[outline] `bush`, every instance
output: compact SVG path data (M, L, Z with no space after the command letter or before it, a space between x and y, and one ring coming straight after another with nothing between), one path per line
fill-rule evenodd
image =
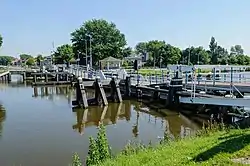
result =
M82 162L81 162L80 158L77 153L74 153L72 161L72 166L82 166Z
M102 123L99 127L99 129L97 137L94 141L94 138L92 137L90 137L90 141L89 150L86 162L86 166L97 165L105 160L109 158L111 158L111 154L109 149L108 141L106 136L106 132L105 128L103 124Z

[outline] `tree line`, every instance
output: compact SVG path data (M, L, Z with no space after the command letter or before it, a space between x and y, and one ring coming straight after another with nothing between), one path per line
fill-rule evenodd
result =
M153 40L139 43L133 48L127 46L127 42L125 36L116 26L113 22L109 22L103 19L93 19L84 22L80 27L71 33L71 44L64 44L56 48L52 55L54 63L71 63L76 62L77 59L83 62L86 55L92 54L94 65L98 65L98 61L109 56L121 59L132 54L141 54L148 55L149 58L145 64L147 66L165 66L169 64L184 64L188 65L203 64L219 64L223 65L227 64L242 65L250 65L250 57L244 54L244 51L240 44L232 46L230 50L228 50L219 44L214 37L211 37L210 42L208 42L209 48L208 50L201 46L197 47L192 46L183 50L164 41L157 40ZM39 55L35 58L29 56L30 64L41 61L43 60L43 56ZM0 46L2 45L3 41L2 37L0 37Z
M54 54L55 58L59 61L64 61L68 62L74 59L83 58L91 52L92 54L94 64L97 65L98 61L109 56L121 59L128 56L132 54L147 54L149 58L148 59L145 65L150 66L165 66L169 64L184 64L188 65L203 64L219 64L224 65L228 64L241 65L250 65L250 57L244 54L244 51L241 45L233 45L229 51L218 43L214 37L211 37L209 44L209 49L205 49L205 48L201 46L197 47L192 46L183 50L164 41L157 40L153 40L145 42L140 42L133 48L127 46L127 42L123 33L118 29L114 23L101 19L92 19L94 20L89 20L83 23L83 25L71 33L71 44L62 45L58 47Z

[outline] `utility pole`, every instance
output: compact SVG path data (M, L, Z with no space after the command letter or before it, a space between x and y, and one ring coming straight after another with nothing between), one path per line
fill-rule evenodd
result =
M86 63L87 67L89 63L89 67L92 68L92 45L91 47L92 43L92 36L90 35L86 35L86 41L85 45L86 49ZM87 42L89 39L89 55L87 55Z
M87 39L85 39L85 57L86 67L88 62L88 57L87 52L88 54L87 47Z
M153 57L154 63L154 70L155 68L155 63L156 51L154 51L154 59Z
M92 40L92 36L90 35L89 34L90 40L90 67L91 69L93 64L92 63L92 44L91 46L92 42L91 44Z
M189 46L189 50L188 61L188 66L190 63L190 48Z
M52 49L51 54L52 52L51 59L52 57L51 61L52 66L54 63L54 57L55 49L54 40L52 43Z

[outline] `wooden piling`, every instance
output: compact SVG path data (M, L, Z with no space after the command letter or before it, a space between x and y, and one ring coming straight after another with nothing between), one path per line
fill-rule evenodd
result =
M60 75L56 74L56 82L59 82L59 76Z
M153 92L153 96L152 97L153 101L158 101L160 98L160 91L159 93L160 86L155 86L155 91Z
M33 81L35 84L37 80L37 76L35 74L33 77Z
M142 90L138 88L140 86L136 86L136 96L138 101L141 101L142 99Z
M177 106L179 103L179 97L176 92L179 91L183 90L182 89L182 78L180 77L179 76L177 71L175 78L172 79L170 83L168 96L166 104L168 104L166 105L170 107Z
M69 76L67 72L66 77L66 81L69 81Z
M85 88L84 87L82 80L83 79L79 77L76 84L75 83L76 89L76 101L72 101L72 105L77 105L81 107L86 108L88 107L88 102Z
M38 88L36 87L34 87L34 97L37 97L38 95Z
M11 73L8 73L8 82L11 82Z
M122 98L119 85L116 81L114 77L113 77L110 83L111 89L111 98L114 103L116 101L120 103L122 102Z
M23 72L22 77L23 75L23 81L27 80L26 79L26 72Z
M95 89L95 99L98 105L99 104L100 106L101 102L104 106L108 105L108 103L106 95L102 85L100 82L101 81L97 78L94 83Z
M48 80L48 74L46 72L45 77L45 81L47 84Z
M125 95L126 97L130 97L131 95L131 80L129 76L126 77L125 86Z

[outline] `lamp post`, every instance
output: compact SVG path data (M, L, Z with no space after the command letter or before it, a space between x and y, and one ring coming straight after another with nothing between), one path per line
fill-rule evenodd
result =
M88 55L89 59L89 65L91 69L92 67L92 45L91 47L92 41L92 36L90 35L86 35L89 39L89 45L90 43L89 48L89 57Z
M85 39L85 57L86 67L88 63L88 56L87 53L88 55L87 46L87 39Z

